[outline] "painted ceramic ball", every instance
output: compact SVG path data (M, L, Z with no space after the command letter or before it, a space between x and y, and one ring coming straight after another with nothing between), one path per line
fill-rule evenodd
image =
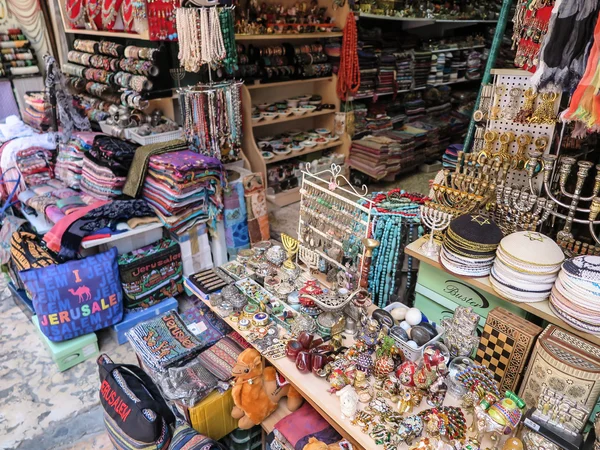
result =
M406 361L399 365L396 370L395 374L396 376L403 386L412 387L414 386L414 375L417 369L417 365L411 361Z
M392 317L398 322L400 322L404 320L407 312L409 310L406 308L396 308L391 311L391 313Z
M416 308L410 308L406 313L405 320L410 326L414 326L419 324L422 320L422 314L420 310Z

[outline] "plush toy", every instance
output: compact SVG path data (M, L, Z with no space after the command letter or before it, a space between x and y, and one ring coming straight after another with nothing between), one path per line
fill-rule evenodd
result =
M259 424L277 409L279 400L287 395L287 408L291 411L297 410L302 404L303 398L287 381L283 380L273 367L263 368L262 358L259 352L252 348L244 350L239 356L236 363L232 370L232 374L235 379L235 384L231 391L235 405L231 414L233 418L239 419L238 428L247 429Z

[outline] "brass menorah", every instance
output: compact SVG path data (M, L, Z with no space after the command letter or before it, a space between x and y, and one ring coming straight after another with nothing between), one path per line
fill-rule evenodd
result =
M281 236L281 241L285 250L287 251L288 259L284 263L288 268L293 269L295 268L295 264L292 259L298 253L299 249L299 241L296 239L286 234L282 233Z
M553 208L555 205L544 198L541 198L534 194L527 188L517 189L519 188L508 186L499 186L496 191L496 201L489 204L489 211L496 223L507 233L523 230L529 230L533 231L548 219Z

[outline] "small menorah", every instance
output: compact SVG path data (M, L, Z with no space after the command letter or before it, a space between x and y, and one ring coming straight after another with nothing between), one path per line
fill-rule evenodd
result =
M286 234L282 233L281 236L281 241L288 255L288 259L285 263L289 268L293 268L296 266L292 260L293 256L297 254L299 250L299 241L296 239Z
M435 231L439 232L448 227L453 217L451 213L442 211L434 206L426 204L420 206L421 220L424 225L431 229L429 240L423 244L421 248L424 254L432 258L437 259L440 250L439 245L435 242L434 237Z
M175 81L177 82L177 86L178 90L181 89L181 81L185 76L185 71L183 67L179 67L177 68L173 68L169 69L171 78Z

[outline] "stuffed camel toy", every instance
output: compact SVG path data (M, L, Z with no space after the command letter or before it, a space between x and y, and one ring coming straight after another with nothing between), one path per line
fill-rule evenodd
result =
M303 448L303 450L341 450L339 443L327 444L320 441L314 437L311 437L308 442Z
M259 424L277 409L279 400L287 395L287 408L291 411L296 411L302 404L304 398L288 383L281 385L277 380L278 374L273 367L263 368L262 358L259 352L252 348L245 350L239 355L236 363L232 370L232 374L235 379L235 384L232 389L232 396L235 404L231 414L233 418L239 419L238 428L247 429Z

